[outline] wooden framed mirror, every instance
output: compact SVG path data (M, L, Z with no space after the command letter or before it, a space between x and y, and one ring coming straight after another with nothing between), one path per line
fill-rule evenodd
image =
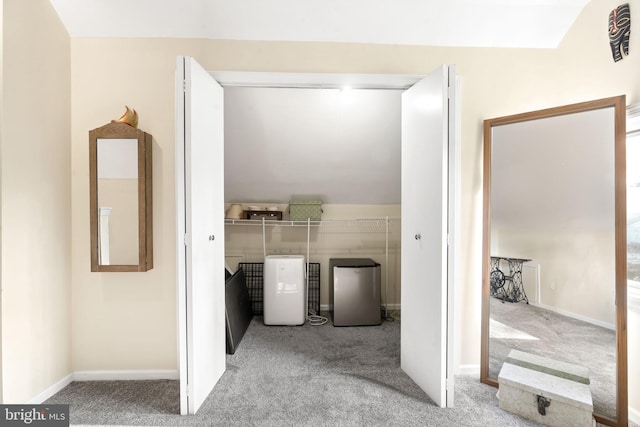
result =
M90 196L91 272L145 272L153 267L152 192L152 136L128 124L120 122L113 122L89 132L90 174Z
M516 349L552 359L585 366L589 369L595 420L603 424L627 426L628 420L627 371L627 286L625 122L625 95L492 119L484 120L484 139L481 374L481 382L498 387L498 373L509 351Z

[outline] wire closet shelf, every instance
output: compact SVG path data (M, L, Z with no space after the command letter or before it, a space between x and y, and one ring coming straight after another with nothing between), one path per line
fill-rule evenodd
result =
M388 276L389 254L389 226L391 222L401 220L397 218L383 217L385 218L378 218L344 219L336 220L302 221L280 220L268 220L264 218L260 220L238 219L225 219L225 225L236 226L249 226L262 227L263 252L265 256L267 252L266 247L266 227L303 227L307 228L307 261L309 260L310 244L310 231L312 227L317 228L327 228L334 232L351 232L357 229L358 233L379 233L384 232L385 238L385 242L384 255L385 259L384 278L384 285L385 301L384 305L385 317L388 317Z

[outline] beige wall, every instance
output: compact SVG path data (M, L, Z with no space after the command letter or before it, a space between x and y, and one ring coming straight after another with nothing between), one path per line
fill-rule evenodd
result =
M290 43L157 39L72 39L72 178L73 336L74 370L121 369L176 369L174 144L174 70L176 55L192 55L208 70L426 74L441 63L455 63L462 80L462 199L461 298L459 305L462 328L461 341L462 365L479 364L481 257L481 155L483 119L591 99L627 93L629 102L640 102L639 55L635 54L618 63L612 61L606 33L606 17L617 2L610 0L593 0L585 9L559 49L480 49L316 43ZM154 135L154 269L146 273L89 273L87 130L104 124L120 114L126 104L140 112L140 128ZM631 47L640 45L640 31L632 34ZM634 391L631 402L640 409L640 393Z
M477 364L479 355L480 237L480 168L481 120L498 113L494 111L484 112L495 98L508 98L503 113L528 109L517 101L517 95L500 86L505 80L518 87L514 81L527 70L527 64L550 63L553 52L540 50L461 49L314 43L270 43L194 40L111 39L72 39L72 88L73 118L72 141L73 146L72 167L77 173L72 181L73 205L73 340L74 370L112 369L174 369L176 365L175 318L174 89L175 57L181 54L194 56L207 70L235 70L376 73L426 73L442 63L456 63L463 80L463 195L462 264L467 267L462 276L463 298L461 302L464 364ZM144 274L89 273L88 199L87 130L101 125L118 115L126 103L140 112L140 128L154 135L154 269ZM519 70L513 77L503 69L508 59ZM520 76L522 88L529 88L526 78ZM119 351L125 345L127 352Z
M71 373L70 328L71 243L70 204L71 165L70 160L70 39L48 0L3 0L2 87L1 159L2 253L2 333L3 401L7 403L25 403Z
M72 347L74 371L115 370L177 370L176 311L174 157L174 75L177 52L187 50L182 41L161 40L97 39L72 39L71 57L72 79L72 167L74 175L71 185L72 198L72 256L73 260L72 283ZM126 104L140 113L139 128L152 134L154 221L154 269L144 273L91 273L90 268L88 131L118 118L124 111Z

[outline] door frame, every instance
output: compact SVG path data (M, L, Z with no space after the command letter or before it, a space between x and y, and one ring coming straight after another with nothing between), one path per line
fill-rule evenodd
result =
M223 87L283 88L341 89L348 85L351 89L390 89L405 90L412 86L427 75L423 74L357 74L335 73L308 73L262 72L215 71L210 71L211 76Z
M223 87L288 88L339 89L347 86L353 89L385 89L406 90L425 77L427 74L356 74L334 73L302 73L268 72L209 71L210 75ZM453 305L449 310L447 322L449 334L453 333L454 340L447 343L448 349L453 348L453 354L450 359L453 360L453 374L460 373L460 347L459 312L458 308L460 299L456 287L449 290L449 295L455 295ZM460 137L459 132L451 132L456 120L459 125L460 110L461 106L459 96L459 80L456 78L456 103L455 120L449 122L449 130L453 137L453 144L458 154L460 149ZM450 220L459 219L460 177L452 182L458 195L457 200L450 200L450 208L458 208L450 216ZM455 245L453 251L450 244L448 256L454 256L452 265L454 277L458 277L459 245ZM180 358L180 376L186 375L185 361ZM457 159L450 159L448 167L455 166L459 168L459 154ZM178 336L182 338L183 319L178 319ZM459 229L449 238L455 242L459 240ZM178 304L185 304L184 300L180 294ZM176 174L186 172L176 167ZM177 246L179 251L180 237L178 236ZM178 269L186 267L178 265ZM179 236L181 230L176 230ZM178 96L178 87L175 94Z

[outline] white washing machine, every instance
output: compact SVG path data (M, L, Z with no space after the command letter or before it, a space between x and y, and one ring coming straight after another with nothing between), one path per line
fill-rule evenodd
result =
M265 325L301 325L305 323L306 315L306 310L305 259L303 255L274 255L265 257L264 268L264 291L263 300L264 304L263 313Z

